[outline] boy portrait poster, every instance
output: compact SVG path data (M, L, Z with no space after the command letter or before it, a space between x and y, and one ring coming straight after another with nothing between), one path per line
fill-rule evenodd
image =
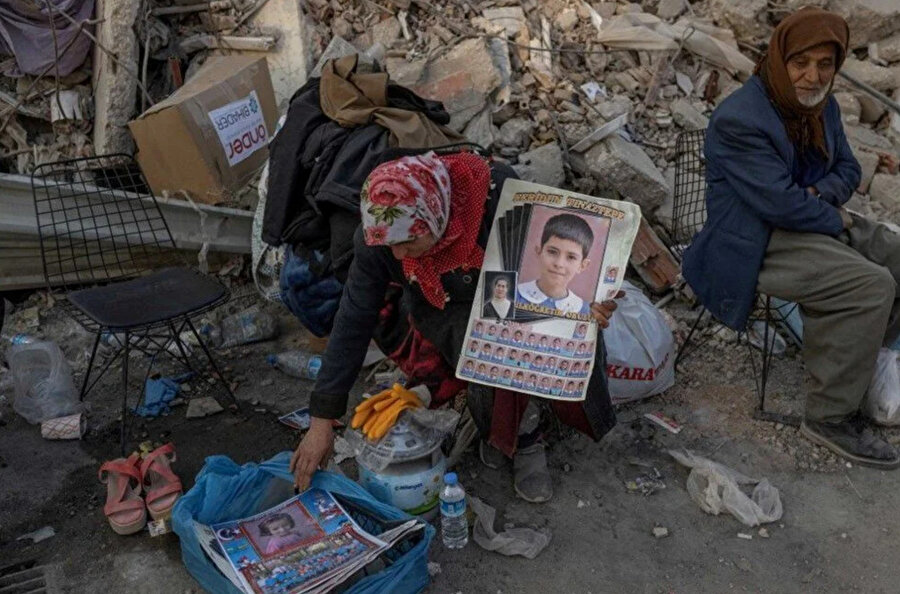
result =
M532 313L589 320L590 304L595 298L611 222L609 218L571 210L538 205L533 208L525 238L515 296L516 308Z

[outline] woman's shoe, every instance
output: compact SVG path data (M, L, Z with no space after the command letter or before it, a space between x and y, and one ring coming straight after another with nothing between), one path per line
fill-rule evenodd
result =
M527 501L534 503L542 503L550 500L553 494L552 481L548 468L543 444L538 443L528 447L518 450L513 458L514 472L514 487L518 496Z
M105 462L99 469L99 480L107 485L107 499L103 509L111 528L120 535L126 535L138 532L144 528L147 518L147 508L141 497L142 482L140 471L137 464L139 459L137 454L133 454L128 459L122 458Z
M183 494L182 485L180 480L171 469L170 463L176 460L174 444L170 443L155 449L143 459L140 466L140 474L146 493L145 497L147 509L154 520L168 519L176 501Z

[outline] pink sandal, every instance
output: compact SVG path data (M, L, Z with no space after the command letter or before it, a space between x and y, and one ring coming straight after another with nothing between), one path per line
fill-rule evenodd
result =
M126 535L138 532L144 528L147 518L147 510L144 502L141 497L142 484L140 471L137 464L139 458L137 454L132 454L128 459L121 458L105 462L99 470L99 480L107 485L107 500L104 506L104 512L112 529L120 535Z
M140 463L140 473L146 493L145 497L146 505L151 517L155 520L169 518L174 504L183 492L181 482L171 469L170 464L176 460L174 444L169 443L148 454Z

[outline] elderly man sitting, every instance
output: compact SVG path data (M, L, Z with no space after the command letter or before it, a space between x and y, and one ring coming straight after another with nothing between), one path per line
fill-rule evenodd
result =
M685 254L683 274L703 303L719 320L736 330L744 328L757 292L799 303L804 326L803 356L809 378L802 435L846 458L862 464L884 468L900 467L900 458L893 447L871 433L859 416L859 408L873 374L879 347L893 341L900 332L896 289L900 271L900 237L884 226L849 213L843 207L860 181L860 168L846 141L836 100L830 95L835 75L843 62L848 48L849 28L841 16L807 7L782 20L774 32L767 53L758 65L754 76L714 111L706 137L708 220Z

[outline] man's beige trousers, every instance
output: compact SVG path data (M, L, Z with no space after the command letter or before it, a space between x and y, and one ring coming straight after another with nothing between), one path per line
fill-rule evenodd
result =
M884 225L853 215L853 226L836 238L818 234L775 230L772 234L758 280L758 292L798 303L803 323L803 357L809 377L805 416L810 421L835 422L844 419L859 409L873 374L879 348L892 342L900 333L900 302L896 289L900 281L900 236Z

